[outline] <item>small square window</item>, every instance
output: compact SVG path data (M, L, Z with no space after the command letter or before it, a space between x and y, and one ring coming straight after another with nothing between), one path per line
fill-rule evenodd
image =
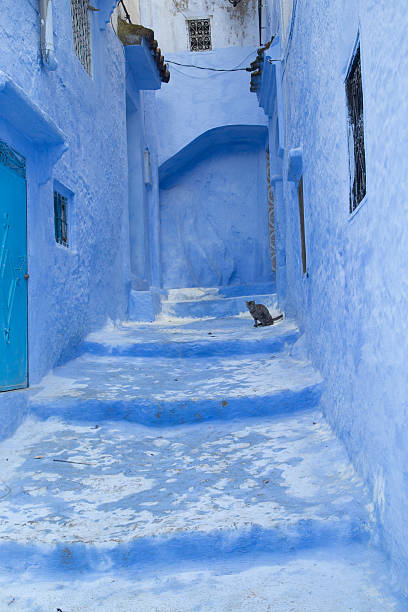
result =
M190 47L190 51L199 51L210 50L212 49L211 36L210 19L195 19L187 20Z
M68 247L68 210L67 212L68 204L68 199L60 193L58 191L54 191L54 213L55 235L55 239L57 243L62 245Z
M90 76L92 76L91 34L91 28L89 4L88 0L71 0L71 4L72 26L75 52L82 65Z

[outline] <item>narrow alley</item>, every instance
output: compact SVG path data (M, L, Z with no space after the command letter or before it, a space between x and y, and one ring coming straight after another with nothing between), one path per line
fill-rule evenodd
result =
M168 322L111 324L87 338L78 357L47 376L29 392L32 415L0 449L2 472L1 493L0 552L9 574L0 579L0 608L37 611L61 609L65 612L92 610L183 612L203 610L226 611L382 612L400 609L387 590L385 560L368 544L372 518L368 494L319 410L321 378L304 358L298 327L288 319L266 328L254 328L249 313L227 318L168 318ZM207 308L232 309L227 298L193 300L185 292L183 301L173 302L173 310L188 311ZM273 306L275 295L261 297ZM233 302L244 304L245 296L236 296ZM21 576L16 584L10 574Z
M408 155L407 0L43 0L0 0L0 612L408 612L408 318Z

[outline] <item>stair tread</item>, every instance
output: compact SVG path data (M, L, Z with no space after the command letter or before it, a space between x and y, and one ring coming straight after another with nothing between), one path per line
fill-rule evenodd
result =
M257 352L268 352L270 348L286 342L292 343L299 337L299 329L293 321L289 320L278 321L275 325L262 328L253 328L253 318L247 317L238 317L227 319L209 319L186 323L157 322L153 324L145 324L130 322L118 326L110 323L101 330L90 334L81 347L86 351L125 354L139 351L144 354L154 353L153 349L163 353L168 352L176 347L180 349L180 357L186 348L191 347L192 353L197 346L197 351L204 346L208 348L208 352L222 350L227 354L234 353L234 345L237 353L252 351Z
M321 377L308 362L295 360L286 355L259 354L255 357L234 355L219 357L174 359L165 357L156 357L153 363L144 357L124 356L103 356L86 354L56 369L44 378L39 386L33 386L31 390L31 402L35 405L67 398L76 401L88 399L95 399L101 402L140 400L148 403L182 402L186 400L198 401L203 400L260 397L268 398L278 393L289 391L298 391L319 385L321 381Z
M202 424L156 431L137 425L121 423L104 423L98 428L82 425L73 425L56 419L40 422L30 419L0 448L0 461L5 467L2 476L2 520L0 524L0 546L10 541L22 544L86 543L93 546L111 546L157 537L179 538L187 533L193 541L200 534L217 534L216 541L220 545L220 531L226 532L225 542L232 548L248 543L265 546L269 541L277 547L276 536L285 541L318 543L319 537L329 538L338 535L347 540L365 531L368 517L364 487L348 463L345 452L318 411L310 411L299 416L273 420ZM201 540L199 549L206 550Z

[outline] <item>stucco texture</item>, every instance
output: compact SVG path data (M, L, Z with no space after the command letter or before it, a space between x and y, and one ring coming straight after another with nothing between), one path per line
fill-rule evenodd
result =
M404 77L408 54L406 42L406 4L401 0L392 3L363 0L359 3L335 0L331 2L298 0L292 38L286 51L285 75L283 82L286 120L286 149L303 146L303 170L308 277L302 276L298 204L295 184L283 182L283 195L276 189L279 249L286 252L286 281L280 300L306 331L310 355L325 379L324 409L330 423L343 441L356 468L371 486L378 523L378 537L392 558L400 585L406 591L408 571L408 529L404 510L408 503L406 470L408 441L407 410L408 387L406 374L408 297L406 275L408 260L406 217L408 164L406 153L408 104ZM367 196L352 218L349 213L349 181L346 103L344 81L359 29L360 33L364 103L365 144L367 171Z
M272 267L269 249L265 145L257 143L250 145L227 145L216 149L197 163L180 174L176 183L160 192L162 278L164 287L212 287L233 284L245 284L273 280Z
M55 72L48 72L43 68L40 57L40 31L38 2L23 2L24 9L16 8L15 1L3 0L0 15L0 67L50 119L64 135L68 149L53 168L47 151L31 145L29 125L22 134L20 120L13 125L0 119L0 138L27 157L28 242L29 272L29 337L30 381L37 380L58 361L69 356L85 334L103 323L107 317L124 316L126 312L128 265L125 259L126 229L127 183L124 76L124 60L121 45L109 25L102 32L97 13L90 12L92 24L93 79L88 76L74 53L70 4L62 0L54 0L54 29L56 56L58 67ZM69 249L56 245L54 233L54 209L53 198L54 180L69 196Z

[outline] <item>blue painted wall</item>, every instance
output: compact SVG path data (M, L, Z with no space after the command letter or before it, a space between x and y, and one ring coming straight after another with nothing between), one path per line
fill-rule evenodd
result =
M275 183L275 194L278 246L282 265L276 270L280 299L287 312L296 316L305 331L311 356L325 378L324 409L331 424L345 444L354 464L369 484L373 495L373 512L378 521L378 539L392 557L399 584L408 591L408 528L405 513L408 503L408 415L407 410L408 382L405 365L408 361L407 324L408 301L407 278L408 257L407 202L408 157L406 153L408 104L406 72L401 69L408 61L406 2L335 0L329 3L318 0L297 0L292 30L283 49L285 75L283 81L286 147L282 158L283 182ZM344 79L359 29L361 40L367 174L367 197L354 216L349 215L349 180L346 101ZM286 181L289 149L302 147L308 277L302 275L298 207L296 183ZM280 173L279 158L275 157L272 173ZM275 123L271 120L270 142L274 141Z
M46 72L42 66L39 53L40 37L38 2L23 0L17 10L14 0L3 0L0 15L0 68L25 94L27 103L38 107L33 112L45 113L56 128L63 132L68 148L56 164L52 165L48 149L33 143L34 133L25 114L0 116L0 137L27 158L27 174L29 287L29 371L31 384L35 382L55 363L70 356L86 333L103 324L108 316L114 319L125 316L127 307L127 287L129 275L128 248L126 117L125 110L125 65L122 46L109 25L101 31L98 13L91 12L92 25L94 76L90 78L75 55L73 44L70 3L63 0L54 0L54 25L57 66L56 72ZM54 234L53 192L55 180L73 197L69 204L70 245L68 249L56 244ZM16 409L11 427L18 423L17 412L23 418L25 410L21 392L0 395L0 409L6 420L0 432L7 433L7 409L13 396ZM100 0L99 4L108 15L114 3ZM6 101L4 108L10 110L14 101Z
M247 284L273 280L269 246L266 177L266 159L265 150L266 128L259 128L252 141L243 142L227 140L219 143L213 130L211 142L217 141L213 146L209 145L196 156L191 163L187 163L161 182L167 187L160 190L161 248L162 283L165 288L205 286L209 287L236 284ZM236 126L238 134L246 133L246 126Z
M157 92L157 120L159 165L170 158L203 133L211 129L228 125L266 125L265 113L258 106L255 98L249 91L249 74L243 70L235 72L216 72L178 66L170 63L171 75L170 83ZM166 54L167 61L213 68L244 68L249 65L256 54L256 47L231 47L203 52L185 52L174 54Z
M160 245L161 285L166 288L244 284L273 280L269 249L265 151L267 143L266 117L249 90L249 74L243 70L232 72L214 72L170 64L173 80L157 94L158 146L160 188ZM234 47L199 53L184 52L167 56L169 61L211 68L246 68L255 55L255 49Z

